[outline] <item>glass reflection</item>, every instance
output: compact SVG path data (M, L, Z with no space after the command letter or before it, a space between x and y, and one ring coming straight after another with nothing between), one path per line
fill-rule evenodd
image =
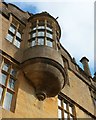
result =
M12 93L6 92L6 97L5 95L4 103L3 107L8 110L10 110L11 106L12 96L14 95L10 94Z

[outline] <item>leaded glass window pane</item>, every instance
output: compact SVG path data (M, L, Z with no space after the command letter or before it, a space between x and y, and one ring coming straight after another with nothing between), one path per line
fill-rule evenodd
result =
M16 70L12 68L10 72L10 73L12 76L16 76L17 71Z
M45 29L45 26L38 26L38 29Z
M46 45L50 47L52 47L52 41L48 40L46 40Z
M52 34L48 32L46 33L46 37L53 39L52 38Z
M2 70L6 71L7 73L10 65L5 63L4 63L3 68L2 66Z
M61 109L58 109L58 118L62 118L62 113Z
M58 99L58 106L62 107L61 106L61 101L62 100Z
M8 110L10 110L11 106L12 96L14 95L10 94L12 93L6 92L6 97L5 95L4 103L3 107Z
M36 37L36 33L32 33L32 37Z
M3 85L5 85L7 76L5 74L1 73L0 74L0 83Z
M10 88L14 90L15 84L15 80L11 78L10 77L8 84L8 88Z
M64 114L64 118L68 118L68 115L65 111Z
M16 35L18 37L21 39L21 33L19 32L17 32Z
M11 25L9 29L14 35L16 28Z
M51 31L53 30L49 27L46 27L47 30Z
M44 31L40 32L38 32L38 36L44 36Z
M66 111L67 109L67 104L64 102L63 101L63 106Z
M44 39L42 38L38 38L38 45L44 45Z
M2 98L3 88L0 87L0 102Z
M36 27L35 27L33 28L32 29L32 30L36 30Z
M13 36L12 35L8 33L6 37L7 40L11 42L13 41Z
M18 48L20 48L20 44L21 42L19 40L15 39L13 44Z
M35 46L36 45L36 41L34 39L31 44L31 46Z
M69 111L72 115L72 108L73 107L69 106Z

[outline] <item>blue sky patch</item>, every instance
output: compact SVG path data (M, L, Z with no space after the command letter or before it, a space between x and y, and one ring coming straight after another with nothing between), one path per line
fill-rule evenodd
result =
M10 0L5 0L6 3L10 3L15 5L21 9L22 10L27 12L27 11L34 14L39 12L38 8L33 4L32 5L32 1L30 5L30 2L26 3L28 2L10 2ZM26 6L27 6L27 7L26 8Z

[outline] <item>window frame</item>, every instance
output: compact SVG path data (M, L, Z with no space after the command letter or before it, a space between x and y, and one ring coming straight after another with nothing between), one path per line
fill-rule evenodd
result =
M12 107L15 106L15 102L13 104L13 100L14 101L16 101L16 97L17 87L17 80L16 76L12 75L11 73L11 69L14 69L12 68L16 69L17 72L18 68L18 65L13 62L12 62L4 57L4 56L0 55L1 56L2 56L1 69L1 73L4 73L7 77L6 78L6 82L4 86L1 82L0 84L0 88L4 89L3 90L0 102L0 104L2 107L3 108L7 110L8 109L4 108L4 102L6 95L7 91L8 92L12 94L12 97L10 107L10 111L14 112L15 108L16 107ZM14 88L15 89L13 89L9 87L8 86L10 78L14 79L16 83L15 82ZM4 64L5 63L9 63L10 65L9 69L7 70L9 71L5 71L2 69Z
M50 22L46 23L48 22L45 20L38 20L32 23L30 29L32 30L29 32L30 36L30 40L29 38L28 43L29 45L27 46L32 47L33 47L31 43L33 40L34 38L36 42L37 43L33 46L39 45L44 46L42 45L47 46L53 48L54 46L53 47L53 32L52 25L50 26L51 25L46 25ZM44 42L40 44L39 39L43 39L44 41ZM47 45L47 41L50 41L52 44L52 45ZM35 34L35 36L32 35ZM39 34L40 33L42 34ZM50 35L47 35L48 34Z
M13 44L16 48L20 48L22 39L22 33L19 29L19 25L20 27L19 23L16 27L12 22L9 27L8 32L6 36L6 40ZM14 33L10 30L10 26L11 27L15 28L15 32ZM14 44L16 40L18 42L20 43L19 47L17 44ZM9 36L13 38L12 39L11 41L9 37L8 39L8 35L11 35ZM21 36L20 37L16 34L19 33Z
M62 120L66 119L64 116L65 112L67 114L68 118L67 118L68 120L71 116L73 119L74 120L76 120L76 113L74 104L70 103L72 102L70 101L66 98L59 94L58 97L59 102L61 102L61 107L58 103L58 111L61 110L61 115L62 119L61 117ZM72 113L70 112L69 107L70 105L72 109ZM66 105L66 110L64 107L64 102ZM60 119L59 117L58 119Z
M48 38L47 37L46 42L46 46L53 48L53 40L52 40ZM50 42L51 44L51 46L47 44L47 42Z

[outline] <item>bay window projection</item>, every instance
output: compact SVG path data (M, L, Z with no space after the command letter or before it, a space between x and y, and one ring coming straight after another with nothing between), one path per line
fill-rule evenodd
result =
M17 68L14 64L7 60L8 59L3 58L2 61L1 66L0 81L0 103L3 108L7 110L11 110L12 106L12 101L14 97L16 91L15 90L16 80L17 82L16 76L17 72Z
M20 48L21 40L21 36L22 36L20 31L17 29L15 25L11 24L9 28L8 33L6 37L6 41L7 40L18 48Z
M52 38L53 40L52 26L51 27L47 26L45 20L39 20L37 24L37 22L34 22L33 21L31 30L30 35L29 46L31 47L37 45L45 45L51 47L53 47L53 45L52 41L53 43Z

